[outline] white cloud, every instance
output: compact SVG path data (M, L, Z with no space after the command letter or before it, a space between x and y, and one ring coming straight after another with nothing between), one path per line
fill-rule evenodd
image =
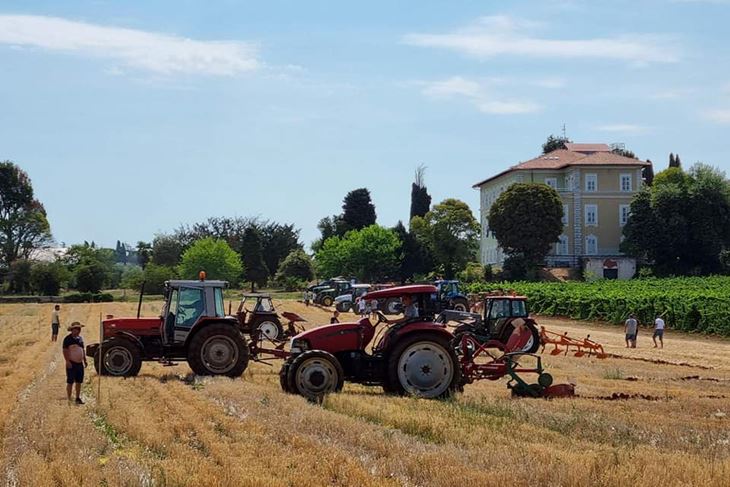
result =
M704 111L702 115L706 119L712 122L723 124L730 124L730 108L725 109L712 109Z
M404 42L409 45L450 49L480 59L485 59L501 55L521 56L541 58L567 58L610 59L642 64L657 62L676 62L679 54L667 44L666 39L647 35L628 35L613 37L578 39L551 39L536 37L530 33L540 24L507 16L490 16L479 18L474 24L451 33L441 34L425 34L417 33L404 36Z
M180 74L198 74L226 76L254 70L260 66L256 56L256 48L250 43L231 41L202 41L166 34L124 28L104 26L52 17L23 15L0 15L0 44L43 49L90 56L115 61L125 68L141 70L163 75ZM114 65L111 72L118 73L124 70Z
M649 127L640 125L624 123L617 124L610 124L594 127L599 131L615 133L619 133L629 135L637 135L647 133L650 129Z
M465 98L473 104L480 112L492 114L518 114L531 113L540 110L540 106L529 101L521 100L499 99L495 96L488 94L485 84L458 76L456 76L440 81L419 83L424 86L422 93L428 97L444 99L459 97Z

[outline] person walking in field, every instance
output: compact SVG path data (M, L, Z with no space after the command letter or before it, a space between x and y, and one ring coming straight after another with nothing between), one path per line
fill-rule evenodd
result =
M330 324L338 324L339 322L339 311L335 310L330 320Z
M365 317L367 313L366 310L367 310L366 299L359 297L357 303L358 311L361 317Z
M636 348L636 344L638 331L638 322L634 314L630 314L629 318L625 321L625 334L626 348Z
M78 322L73 322L68 328L69 334L64 339L62 345L63 355L65 360L67 384L67 396L69 403L71 400L72 389L75 384L75 403L82 406L84 403L80 396L81 385L84 379L84 370L87 365L83 339L80 334L83 325Z
M51 341L56 343L60 326L60 305L56 304L52 313L51 324L52 332Z
M308 290L305 290L303 294L304 305L308 307L310 302L310 294Z
M663 335L665 327L665 322L662 317L663 316L659 316L655 319L655 323L653 335L654 348L657 348L657 338L659 338L660 346L663 350Z

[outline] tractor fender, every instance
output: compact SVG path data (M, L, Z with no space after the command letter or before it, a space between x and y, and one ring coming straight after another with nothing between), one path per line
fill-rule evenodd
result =
M436 323L421 322L417 323L410 323L396 329L383 338L382 342L378 345L378 349L385 350L391 347L404 338L419 333L426 333L440 336L449 341L453 340L454 336L445 326Z

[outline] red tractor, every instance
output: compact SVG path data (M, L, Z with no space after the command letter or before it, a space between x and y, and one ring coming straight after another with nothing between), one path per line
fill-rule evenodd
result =
M290 353L280 372L281 387L286 391L300 394L310 399L315 399L327 393L341 390L345 380L363 384L380 386L387 392L434 398L448 395L461 386L459 363L451 343L454 337L444 324L433 322L436 287L429 285L411 285L366 293L364 299L375 299L408 297L418 311L416 316L390 323L382 313L376 313L377 319L375 325L367 317L355 322L321 326L298 334L291 340ZM387 325L378 330L380 323Z
M276 343L283 341L299 332L295 323L307 321L303 317L291 312L282 312L281 316L288 321L287 328L283 326L280 318L274 306L271 296L267 294L255 293L244 294L237 310L236 315L243 331L251 336L254 340L258 339ZM249 310L247 304L253 302Z
M390 322L380 312L374 325L367 317L356 322L327 325L305 331L292 338L289 356L280 370L280 384L284 391L298 394L316 401L326 394L341 390L345 380L361 384L381 386L385 392L428 398L444 397L459 389L465 384L482 379L495 380L508 375L511 379L507 386L517 395L540 397L572 394L572 386L551 386L553 378L543 371L540 358L532 354L540 345L539 336L527 314L524 297L506 296L490 297L485 304L485 315L444 310L440 320L434 317L438 304L437 287L430 285L411 285L366 293L365 299L400 298L405 308L404 318ZM533 373L539 376L538 384L529 384L520 377L520 373ZM445 323L459 317L461 324L452 332ZM529 357L537 364L532 367L520 366L520 360ZM378 330L380 323L386 324Z
M103 343L87 345L87 355L93 357L95 367L98 373L116 376L134 376L138 374L142 361L158 361L166 365L173 365L175 360L186 360L193 372L199 375L221 375L236 377L242 375L248 365L250 350L237 317L225 315L223 292L228 283L224 281L206 280L201 272L201 280L173 280L165 283L165 302L159 317L139 318L142 299L141 294L136 318L118 318L110 317L103 322Z

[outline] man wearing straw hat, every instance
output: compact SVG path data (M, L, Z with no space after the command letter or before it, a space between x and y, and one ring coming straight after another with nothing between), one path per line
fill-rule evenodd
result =
M83 325L76 321L67 328L70 334L65 337L62 344L63 354L65 360L67 383L67 399L71 402L72 387L75 383L75 390L76 396L75 403L79 405L85 404L80 397L81 385L84 379L84 369L87 365L83 339L80 335Z

